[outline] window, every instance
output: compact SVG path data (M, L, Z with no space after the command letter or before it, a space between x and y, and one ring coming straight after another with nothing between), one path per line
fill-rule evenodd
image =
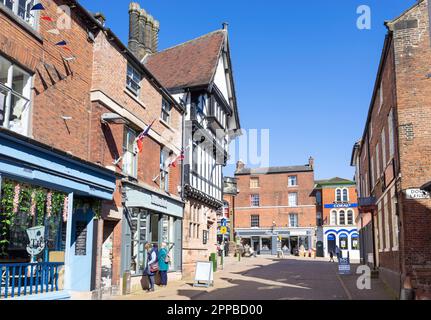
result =
M251 215L251 225L252 229L254 227L259 227L259 215Z
M289 187L293 186L297 186L297 176L289 176L288 179L288 185Z
M357 234L353 234L351 237L351 249L354 250L359 250L359 236Z
M378 230L379 250L383 250L383 229L382 212L382 204L380 201L378 204Z
M386 143L385 128L383 128L381 134L381 140L382 150L382 154L383 170L385 169L387 163L386 158L387 160L386 153Z
M200 233L199 233L201 228L200 219L201 208L200 206L195 204L190 206L190 213L189 234L189 238L192 239L199 239L200 237ZM204 236L204 231L203 234Z
M136 178L137 176L137 155L135 147L136 133L132 129L125 127L124 137L123 142L123 173Z
M169 165L170 159L169 152L168 150L162 149L160 153L160 189L161 189L167 192L169 191Z
M37 2L34 0L0 0L1 5L2 4L11 10L14 14L18 16L31 26L35 28L35 12L37 11L30 11L30 10Z
M316 202L319 206L320 205L322 200L321 197L321 193L322 192L318 191L316 193Z
M347 213L347 224L349 225L353 225L354 223L354 215L352 210L348 210Z
M381 81L379 91L379 104L378 113L380 113L381 108L383 104L383 81Z
M347 250L348 248L348 236L345 234L341 234L339 237L339 245L340 249Z
M389 143L389 158L392 158L394 155L394 137L393 118L393 109L391 109L389 113L388 117Z
M260 206L260 199L258 194L252 194L251 197L251 205L252 207L256 207Z
M341 189L336 189L336 200L337 202L341 202L342 198Z
M392 238L393 246L392 250L397 251L399 246L398 241L398 217L396 213L396 201L395 190L396 189L392 188L391 193L391 206L392 226Z
M337 225L337 212L338 211L335 210L331 211L330 218L330 224L333 225Z
M250 178L250 188L258 188L259 186L259 178Z
M133 67L129 64L127 67L127 76L126 87L132 91L136 96L138 96L140 91L140 83L142 79L142 75Z
M375 184L375 172L374 168L375 170L374 163L374 158L372 155L371 160L371 184L370 189L372 190Z
M297 205L297 193L289 193L288 196L289 206L294 207L298 206Z
M135 208L130 209L131 219L131 270L131 274L142 274L145 267L146 255L144 246L147 240L147 211L143 209Z
M338 214L339 220L338 218L339 223L337 224L341 225L345 225L346 223L346 219L345 212L344 210L340 210Z
M344 202L348 202L348 189L346 188L344 188L342 192L343 194L342 201Z
M29 115L31 86L31 76L6 59L0 56L0 126L21 134L26 135L28 134Z
M298 227L298 214L289 214L289 226L292 227Z
M383 207L384 211L384 215L385 233L385 250L388 251L390 250L390 231L389 216L390 214L388 209L388 205L389 201L387 201L386 196L386 195L382 198L384 199L384 203ZM387 194L389 200L390 195L391 194Z
M193 97L193 99L194 103L196 107L196 113L200 115L204 115L204 113L206 106L206 95L204 94L199 94Z
M167 101L164 99L163 98L162 102L161 119L167 123L169 124L170 122L171 108L171 104Z
M376 180L378 180L380 177L380 165L379 148L379 144L377 143L375 148L376 162ZM377 183L377 181L375 182Z

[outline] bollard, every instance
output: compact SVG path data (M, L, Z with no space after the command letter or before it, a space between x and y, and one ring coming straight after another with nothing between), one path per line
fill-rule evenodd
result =
M213 271L216 272L217 270L217 260L216 253L211 253L210 257L210 261L214 262L213 263Z

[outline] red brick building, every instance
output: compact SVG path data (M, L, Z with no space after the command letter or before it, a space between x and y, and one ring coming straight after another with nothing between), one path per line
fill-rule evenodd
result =
M429 73L429 62L431 57L429 1L421 0L396 18L385 23L388 30L385 41L366 124L362 138L354 147L352 157L352 165L356 165L356 179L361 213L358 219L362 239L366 241L362 258L368 263L378 269L380 277L388 283L401 298L405 298L412 288L418 298L430 296L431 252L431 201L428 194L421 191L420 187L431 180L431 137L429 130L431 121Z
M250 169L245 167L243 162L238 162L235 176L239 193L235 200L235 223L234 227L236 235L240 237L244 245L248 244L260 254L273 254L277 253L278 237L281 237L281 248L287 252L293 253L293 251L302 247L306 250L315 248L316 240L316 209L315 200L312 194L314 186L314 176L313 161L311 157L307 165Z

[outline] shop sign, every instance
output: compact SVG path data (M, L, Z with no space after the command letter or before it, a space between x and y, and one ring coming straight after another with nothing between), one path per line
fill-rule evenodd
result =
M167 208L168 204L168 202L167 200L160 197L156 195L152 194L151 197L151 204L155 205L160 207Z
M358 204L356 203L337 203L333 204L325 204L324 207L327 208L354 208L358 206Z
M430 193L424 190L418 189L407 189L406 192L406 198L409 199L430 199Z

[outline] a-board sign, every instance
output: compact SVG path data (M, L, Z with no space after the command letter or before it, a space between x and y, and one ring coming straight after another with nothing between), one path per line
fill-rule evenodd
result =
M350 259L348 258L339 258L339 262L338 266L339 274L350 274Z
M210 261L197 261L196 264L195 272L194 285L192 286L203 286L208 287L213 285L213 263Z

